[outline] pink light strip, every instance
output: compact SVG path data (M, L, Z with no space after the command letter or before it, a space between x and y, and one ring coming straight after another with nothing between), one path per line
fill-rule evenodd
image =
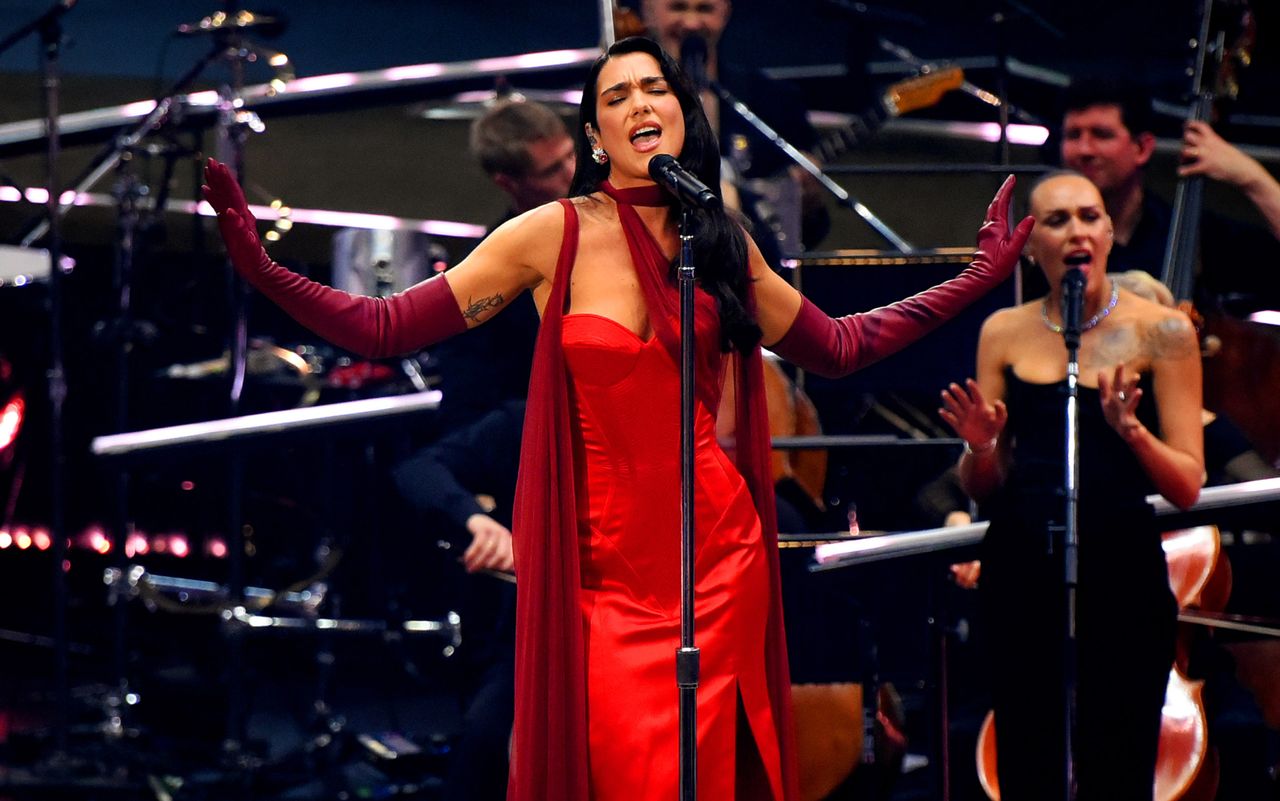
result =
M325 226L377 230L410 230L444 237L470 239L481 239L488 230L483 226L457 221L419 219L334 210L293 208L289 216L293 222ZM212 217L215 213L206 201L170 201L167 206L168 211ZM81 193L74 196L74 205L108 207L115 205L115 200L109 195L98 193ZM269 206L251 205L250 210L258 220L271 221L279 220L279 214ZM0 185L0 202L21 202L24 194L15 187ZM35 205L43 205L47 197L47 189L35 187L26 190L26 200ZM64 205L73 202L72 194L69 190L63 196Z

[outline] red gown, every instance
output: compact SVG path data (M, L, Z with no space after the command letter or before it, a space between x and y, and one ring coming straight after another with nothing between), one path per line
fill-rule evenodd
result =
M678 798L678 692L675 682L675 652L679 642L679 460L678 297L667 278L668 262L630 204L656 205L666 199L661 189L620 190L602 188L617 200L622 233L629 247L655 335L646 342L616 322L595 315L567 314L567 289L577 253L577 213L566 200L564 239L539 333L522 445L514 531L518 582L515 726L509 799L515 801ZM698 491L696 499L698 644L703 653L699 705L699 798L783 801L797 798L785 640L782 629L776 546L773 517L768 434L759 351L734 359L738 383L736 468L715 441L714 422L722 375L715 301L699 290L697 375ZM745 763L737 757L743 742L758 754ZM739 697L747 726L739 737Z
M678 703L674 659L680 636L680 395L678 365L656 335L645 341L614 320L590 314L568 314L564 316L562 340L570 380L569 399L574 455L587 690L589 778L593 801L634 801L678 798ZM714 415L700 399L695 413L695 593L696 641L701 653L701 679L697 695L699 798L734 799L739 698L765 768L773 799L782 799L780 756L765 678L765 629L772 593L760 521L745 481L717 442ZM719 358L715 305L708 296L700 295L697 314L698 344L705 357Z

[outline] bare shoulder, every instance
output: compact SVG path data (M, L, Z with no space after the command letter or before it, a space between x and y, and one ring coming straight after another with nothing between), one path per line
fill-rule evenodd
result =
M1125 328L1136 333L1143 353L1154 362L1163 359L1184 359L1198 352L1197 336L1193 324L1185 313L1122 289L1116 312L1117 322L1125 324Z
M477 249L477 253L483 250L499 254L502 261L534 270L545 279L553 275L565 229L565 210L559 202L553 202L535 208L507 221L490 233Z
M980 336L983 341L994 342L1001 342L1020 336L1026 329L1029 323L1038 319L1038 302L1030 303L1000 309L990 315L982 324Z
M1150 348L1153 360L1166 359L1180 360L1197 356L1199 352L1198 338L1193 324L1186 314L1178 310L1159 307L1159 313L1152 315L1150 323L1144 326L1145 336Z

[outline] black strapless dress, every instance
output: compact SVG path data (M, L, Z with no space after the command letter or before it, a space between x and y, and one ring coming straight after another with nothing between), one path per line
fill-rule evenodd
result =
M1144 497L1154 489L1131 451L1104 419L1096 389L1079 388L1080 473L1078 516L1079 544L1077 610L1078 673L1075 748L1078 801L1151 799L1162 706L1174 652L1176 613L1158 528ZM997 738L999 780L1004 801L1063 799L1063 638L1065 615L1060 547L1050 534L1063 518L1065 381L1049 385L1024 382L1007 368L1007 399L1013 458L1006 486L983 508L992 522L982 548L981 607L989 637ZM1149 377L1144 375L1138 416L1153 433L1159 430Z

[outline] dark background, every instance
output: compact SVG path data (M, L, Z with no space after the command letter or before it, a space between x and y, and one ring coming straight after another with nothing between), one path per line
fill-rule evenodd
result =
M1061 79L1100 72L1136 77L1168 105L1181 103L1195 4L1182 0L995 3L886 2L867 14L847 14L831 3L736 1L722 57L789 75L813 110L856 113L866 106L865 71L876 86L904 76L901 66L867 44L879 34L931 61L961 64L972 82L995 89L997 55L1004 50L1018 65L1008 83L1012 100L1054 127ZM449 610L461 579L434 550L435 535L405 522L385 479L385 464L436 433L427 418L369 431L329 431L313 438L274 442L247 452L246 516L252 526L248 580L278 588L315 572L317 547L337 543L348 554L331 579L345 613L358 617L431 616ZM466 155L466 130L475 108L426 92L370 105L335 101L297 113L266 115L267 132L251 138L246 155L251 201L280 197L295 206L489 224L503 209L503 199ZM597 2L374 1L277 3L289 26L270 46L289 53L300 76L594 46L598 40ZM891 679L907 697L913 751L928 755L934 768L902 782L899 798L937 797L939 637L946 628L969 617L971 598L948 584L945 558L857 568L814 581L820 598L789 604L805 615L788 623L793 634L842 644L850 679ZM433 643L344 642L336 644L335 673L326 675L312 642L260 640L247 645L251 733L281 752L302 744L318 724L311 703L324 688L355 730L405 730L426 742L457 727L456 675ZM135 309L149 327L131 351L131 429L215 417L225 412L222 382L182 383L157 378L168 365L211 358L224 348L226 322L225 270L206 225L171 215L153 230L136 264ZM70 212L63 233L78 266L68 285L71 530L109 521L113 471L88 455L89 438L112 430L113 341L101 328L111 318L114 208L82 208ZM225 643L211 620L152 614L133 602L125 632L127 675L147 699L136 719L157 736L119 762L181 753L175 765L197 765L218 747L226 703ZM70 113L148 98L202 57L210 43L170 35L217 8L187 0L80 3L65 18L63 110ZM969 372L983 307L970 312L945 333L850 380L809 384L830 433L902 433L874 408L931 413L940 386ZM838 180L917 247L969 246L999 174L840 176ZM917 487L954 460L954 446L927 446L834 452L828 495L840 526L847 503L856 503L863 529L919 528L912 502ZM226 452L202 451L138 467L130 499L139 529L186 531L196 544L225 533ZM41 435L46 334L43 287L0 288L0 346L33 398L19 517L35 524L47 520L47 453ZM1280 7L1259 2L1256 58L1220 128L1233 141L1251 145L1273 171L1279 158ZM21 762L44 748L16 735L48 724L48 649L4 641L0 736L6 761ZM71 559L73 639L90 649L72 662L77 683L88 688L112 681L113 620L100 573L112 560L76 548ZM911 293L955 271L952 266L812 269L804 284L830 313L854 312ZM840 165L994 162L996 145L944 135L933 127L890 126ZM0 630L47 634L50 607L47 554L0 552ZM984 706L971 643L953 640L956 796L971 797L968 739ZM39 117L41 95L34 39L0 55L0 125ZM300 225L272 250L278 260L327 278L333 229ZM38 147L0 149L0 184L43 185L45 168ZM254 305L251 332L291 347L313 342L263 303ZM882 247L882 243L851 215L838 211L822 249ZM992 120L992 111L954 92L910 120ZM224 561L150 556L152 571L225 581ZM249 411L289 407L300 393L291 381L264 379L251 385ZM1150 170L1157 191L1169 193L1179 121L1166 116L1159 125L1164 144ZM39 209L0 201L0 244L12 244ZM41 12L46 2L0 0L0 35ZM62 176L74 176L102 145L89 141L66 148ZM539 79L512 79L517 88L573 87L581 78L567 71ZM1054 144L1014 148L1014 164L1052 163ZM399 390L373 383L361 390L327 389L327 402ZM1209 203L1249 219L1237 196L1210 188ZM174 197L192 197L194 160L179 165ZM102 692L88 690L76 719L93 724ZM806 580L803 558L787 555L789 592ZM140 159L136 170L150 182L160 177L160 163ZM196 85L214 88L226 75L215 67ZM471 243L441 238L455 258ZM459 112L446 119L424 117L433 107ZM255 66L247 80L264 81L270 72ZM110 193L114 177L92 191Z

